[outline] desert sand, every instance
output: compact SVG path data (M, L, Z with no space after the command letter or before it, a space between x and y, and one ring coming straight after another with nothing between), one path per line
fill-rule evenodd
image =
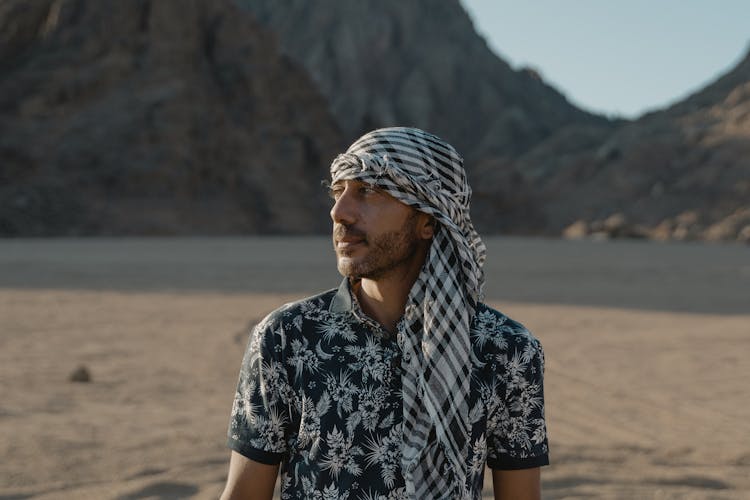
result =
M220 493L228 464L225 436L232 396L249 327L280 304L339 284L327 238L72 239L0 240L0 499L213 499ZM525 324L542 341L546 352L546 401L552 464L542 470L544 499L731 499L750 498L750 250L747 246L489 238L487 302ZM93 377L89 383L71 383L69 374L84 364Z

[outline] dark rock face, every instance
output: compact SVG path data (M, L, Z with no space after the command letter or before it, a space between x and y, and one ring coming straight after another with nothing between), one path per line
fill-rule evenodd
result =
M373 127L396 125L414 125L436 133L456 146L465 155L467 171L475 192L472 213L478 228L485 232L557 235L578 220L598 236L685 239L742 239L750 230L743 225L745 209L750 209L750 57L709 87L667 110L653 113L633 122L612 122L579 111L530 70L515 71L488 49L458 1L413 0L311 1L238 0L278 35L283 50L306 67L327 99L348 140Z
M534 188L544 206L547 231L556 233L578 220L596 222L618 213L654 239L744 240L750 232L745 214L750 210L750 53L737 67L698 93L667 109L649 114L634 122L625 124L613 131L600 128L569 127L560 131L528 153L520 157L512 164Z
M325 97L348 142L374 128L389 126L415 126L432 132L454 145L465 158L465 166L474 190L472 216L480 232L535 234L548 227L535 188L518 171L512 161L562 128L572 124L610 131L614 124L603 118L586 113L567 102L564 96L548 85L532 70L516 71L490 51L485 42L475 31L469 17L457 0L364 0L355 2L294 0L282 2L271 0L237 0L277 34L283 51L307 69Z
M612 122L577 109L530 70L515 71L489 50L457 0L364 0L353 2L330 0L6 0L0 1L0 235L69 235L315 233L328 232L327 205L319 181L327 176L330 160L362 132L385 125L419 126L448 140L465 156L467 173L474 190L472 214L479 232L606 237L750 241L750 56L716 82L682 102L631 122Z
M469 171L481 160L500 157L514 157L530 148L563 126L572 123L607 125L606 119L588 114L569 104L561 94L544 83L535 72L528 70L515 71L489 50L484 40L475 32L470 19L457 0L365 0L353 2L334 0L293 0L281 2L273 0L237 0L258 16L258 20L277 33L283 50L306 67L330 104L332 111L349 141L374 128L388 126L416 126L436 134L454 145L465 157Z
M344 144L337 126L327 110L327 104L302 69L278 52L275 39L230 0L31 0L6 0L0 4L0 235L111 234L202 234L256 232L319 232L328 227L325 198L318 182L327 175L327 165Z

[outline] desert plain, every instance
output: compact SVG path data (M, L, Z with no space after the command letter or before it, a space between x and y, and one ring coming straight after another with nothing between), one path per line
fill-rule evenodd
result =
M12 239L0 241L0 499L215 499L222 489L228 462L225 434L239 367L250 326L279 305L339 285L328 237L241 237L231 238ZM525 324L543 343L546 355L545 386L551 465L542 469L543 499L750 499L750 248L742 245L629 241L576 241L488 237L486 302ZM82 365L90 372L90 382L70 382L70 375ZM489 480L483 496L492 498Z

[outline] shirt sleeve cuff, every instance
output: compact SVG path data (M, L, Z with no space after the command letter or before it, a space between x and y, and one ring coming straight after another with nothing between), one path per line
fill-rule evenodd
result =
M544 454L533 457L523 458L514 458L507 456L501 457L497 459L492 459L488 458L487 464L490 469L497 470L518 470L532 468L549 465L549 459L547 454Z
M245 443L234 439L230 437L227 441L227 446L231 449L239 453L245 457L256 462L268 465L278 465L282 461L285 454L283 453L275 453L257 449L249 446Z

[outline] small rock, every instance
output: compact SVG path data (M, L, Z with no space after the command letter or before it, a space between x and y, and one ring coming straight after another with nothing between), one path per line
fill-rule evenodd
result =
M677 215L675 219L678 225L685 226L692 226L699 222L699 216L697 212L691 210L689 211L685 211Z
M655 240L660 241L667 241L672 238L672 234L674 230L674 222L670 219L665 219L650 231L650 237Z
M703 234L703 238L709 241L747 241L748 234L750 226L750 208L746 208L737 210L728 216L710 226ZM745 234L743 237L743 230Z
M675 227L672 233L672 239L682 241L698 240L703 228L701 224L699 213L691 210L683 212L675 217Z
M606 218L602 223L602 231L606 234L608 238L643 238L647 236L647 231L644 227L630 223L624 214L620 213L616 213Z
M561 235L566 239L582 239L586 237L589 233L588 224L583 220L578 220L564 229Z
M70 382L74 382L87 383L91 381L91 376L90 372L86 366L82 365L73 371L69 377Z
M618 237L622 235L622 233L626 232L628 224L627 220L624 214L620 213L616 213L606 218L603 223L604 229L610 236L614 237Z

